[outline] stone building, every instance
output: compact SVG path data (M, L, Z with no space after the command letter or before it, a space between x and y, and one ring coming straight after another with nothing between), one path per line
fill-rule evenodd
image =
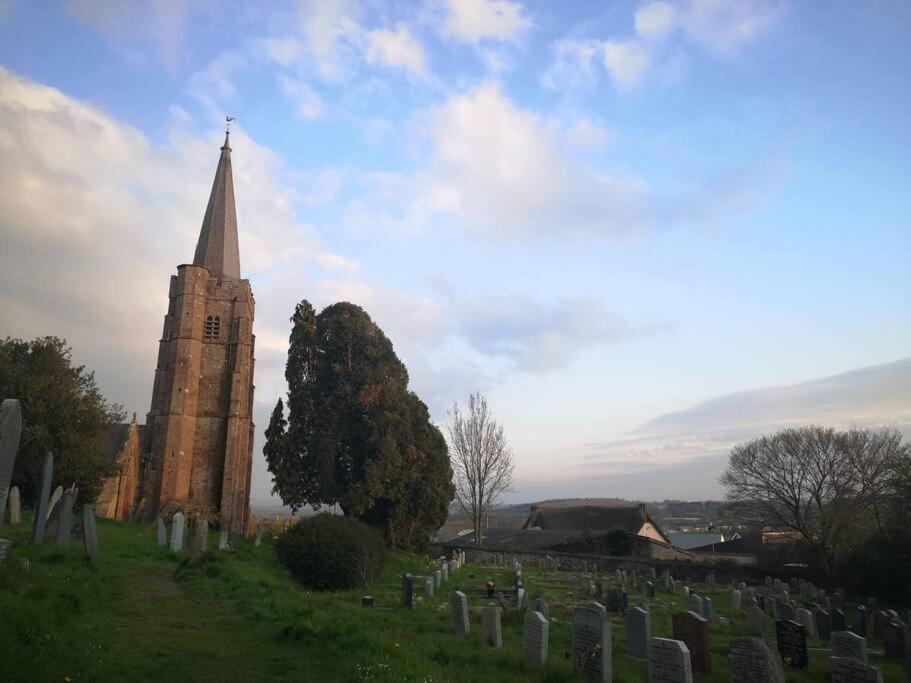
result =
M144 426L136 424L135 412L131 423L109 425L104 435L103 451L106 463L116 469L116 475L105 480L102 490L95 503L96 514L110 519L121 520L130 518L138 503L141 493L142 459Z
M249 281L241 278L230 144L226 133L192 264L181 264L170 280L169 303L161 336L151 404L145 427L114 425L111 429L123 437L121 450L113 456L120 465L118 475L107 481L100 502L118 519L131 516L150 521L166 509L178 508L204 513L222 529L245 534L249 523L249 503L254 427L252 420L254 360L254 299ZM138 494L129 488L137 469L133 449L142 449L138 478Z

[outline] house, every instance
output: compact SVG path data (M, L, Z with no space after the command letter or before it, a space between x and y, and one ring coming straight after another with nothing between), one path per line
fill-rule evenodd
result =
M589 505L566 507L558 507L532 506L528 517L522 529L540 529L545 531L606 532L620 529L634 535L665 543L671 542L659 525L650 517L645 504L631 507L602 507Z

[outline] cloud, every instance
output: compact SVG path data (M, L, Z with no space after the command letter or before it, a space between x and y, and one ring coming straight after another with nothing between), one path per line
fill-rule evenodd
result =
M323 115L325 106L322 100L306 82L301 79L291 77L285 74L279 74L278 78L284 92L295 104L295 110L298 117L305 120L311 120L319 118Z
M211 109L217 109L216 102L231 99L237 94L237 89L234 83L234 77L242 70L248 67L248 62L244 55L232 50L227 50L220 53L201 70L193 74L189 80L188 89L189 93Z
M485 41L515 42L531 27L532 23L521 3L504 0L448 0L447 4L448 14L443 29L445 35L470 43L478 43Z
M635 40L624 40L618 41L610 40L603 43L603 59L605 67L617 87L622 90L629 89L639 84L642 80L650 66L652 58L649 51L642 42Z
M426 58L422 47L415 39L407 27L399 23L394 30L385 28L372 30L366 33L367 44L365 55L366 63L373 64L379 63L390 67L402 69L413 76L421 78L426 76Z
M646 40L661 40L667 37L674 28L676 17L676 9L668 2L659 0L647 3L639 7L634 16L634 25L637 35Z
M742 47L754 41L773 26L784 15L788 4L783 0L691 0L687 11L681 18L681 24L688 37L693 41L721 55L730 55Z
M553 61L546 71L542 74L541 81L543 86L553 90L575 89L594 85L597 81L597 74L594 68L595 63L601 59L603 47L600 41L565 38L555 42L552 46Z

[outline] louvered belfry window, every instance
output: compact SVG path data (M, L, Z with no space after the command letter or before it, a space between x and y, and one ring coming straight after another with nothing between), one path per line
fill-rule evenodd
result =
M220 318L217 316L208 316L205 322L204 331L204 339L218 339L220 336Z

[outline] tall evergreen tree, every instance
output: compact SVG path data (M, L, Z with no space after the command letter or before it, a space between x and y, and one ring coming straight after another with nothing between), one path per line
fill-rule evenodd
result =
M265 454L274 482L273 490L293 509L338 501L346 514L353 515L382 530L389 546L416 547L444 522L453 493L452 472L443 435L431 424L426 406L408 388L408 372L396 355L391 342L361 307L344 302L327 307L317 316L308 301L302 301L294 311L286 371L288 387L288 415L286 421L282 400L278 401L266 432Z

